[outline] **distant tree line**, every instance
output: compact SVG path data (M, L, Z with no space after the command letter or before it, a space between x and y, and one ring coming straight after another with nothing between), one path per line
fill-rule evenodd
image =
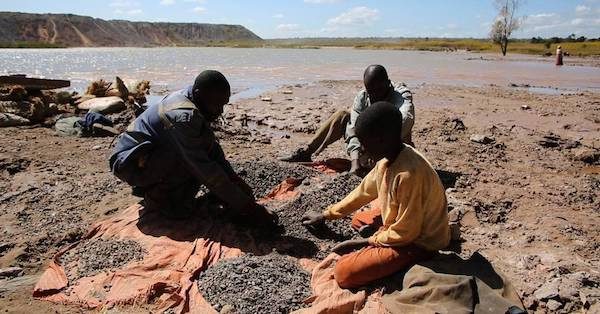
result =
M585 36L581 36L577 37L577 35L573 34L572 34L567 37L562 38L560 37L543 38L541 37L534 37L530 39L530 43L539 43L548 44L546 45L554 44L570 42L593 42L600 41L600 37L598 38L586 38Z

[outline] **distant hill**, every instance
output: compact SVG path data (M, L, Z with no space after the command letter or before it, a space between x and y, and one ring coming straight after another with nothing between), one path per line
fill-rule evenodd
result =
M263 41L260 37L241 25L236 25L193 23L134 22L122 20L106 20L84 16L68 14L36 14L9 12L0 12L0 43L29 42L37 42L70 47L99 47L132 46L136 47L159 46L184 46L205 45L212 42L227 41Z

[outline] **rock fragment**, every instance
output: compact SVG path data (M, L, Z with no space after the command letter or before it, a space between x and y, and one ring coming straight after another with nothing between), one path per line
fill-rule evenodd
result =
M23 272L23 269L19 267L7 267L9 268L4 268L0 269L0 278L12 278L22 276Z
M489 144L495 142L495 141L494 137L490 136L477 134L473 134L470 138L470 141L481 144Z
M539 288L534 292L534 297L540 301L544 301L558 297L559 295L560 278L556 278L546 283Z
M550 300L546 303L546 307L551 311L556 311L562 307L563 305L563 304L555 300Z

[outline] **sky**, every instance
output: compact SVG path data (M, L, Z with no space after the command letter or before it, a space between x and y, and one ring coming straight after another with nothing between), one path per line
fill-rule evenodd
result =
M251 1L215 0L68 0L0 0L0 11L14 11L34 13L70 13L106 19L121 19L137 21L189 22L208 23L242 24L263 38L324 37L468 37L483 38L488 36L490 25L497 14L492 0L295 0L255 0ZM518 15L524 17L521 29L514 34L515 38L548 37L556 36L565 37L573 33L579 36L600 38L600 0L524 0Z

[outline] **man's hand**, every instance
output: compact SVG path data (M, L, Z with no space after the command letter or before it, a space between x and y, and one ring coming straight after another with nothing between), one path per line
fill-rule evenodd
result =
M271 226L274 226L278 225L278 216L271 210L259 204L255 204L254 212L249 214L256 214L256 217L260 220L258 221L263 221L267 224Z
M303 215L302 220L302 224L305 226L309 226L313 227L321 223L325 220L325 218L322 213L315 211L308 211Z
M341 255L349 253L355 250L357 250L366 246L369 244L368 239L359 239L355 240L348 240L340 243L335 246L334 246L332 250L336 253Z
M235 220L239 223L255 227L258 227L266 229L276 229L278 225L278 217L274 212L259 204L255 203L246 210L238 215Z
M350 173L360 177L362 178L368 174L369 170L368 168L363 167L360 163L358 159L351 161L351 166Z
M236 183L236 184L243 192L249 196L254 197L254 192L252 188L242 179L240 178Z
M235 174L230 177L231 181L243 192L247 195L252 197L253 199L254 197L254 191L239 175Z

